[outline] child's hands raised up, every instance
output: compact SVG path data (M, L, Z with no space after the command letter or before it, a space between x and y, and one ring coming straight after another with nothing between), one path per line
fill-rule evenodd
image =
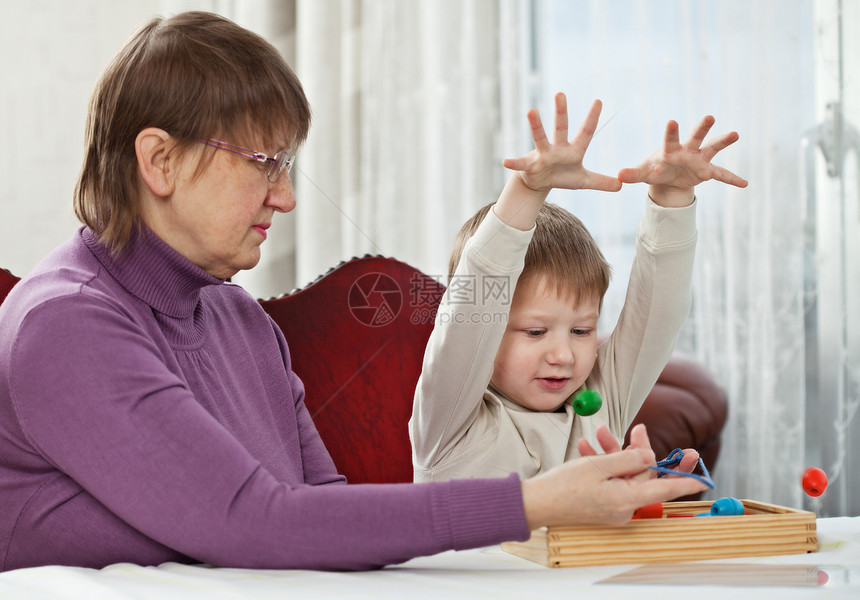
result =
M649 195L656 204L666 207L680 207L692 204L694 187L710 178L739 187L747 187L747 181L724 168L710 163L718 153L739 139L735 131L703 143L714 122L714 118L708 115L697 126L688 140L681 145L677 122L671 121L667 124L663 147L636 167L622 169L616 178L588 171L583 165L584 156L595 133L603 104L596 99L575 136L568 141L568 118L566 98L562 92L555 95L555 120L552 141L548 139L536 109L530 109L528 116L535 148L523 157L503 160L504 167L514 171L494 208L496 215L508 225L523 230L531 229L543 202L552 188L618 191L623 183L646 183L650 184Z
M595 133L602 106L599 100L595 101L580 128L572 140L568 141L568 119L566 97L562 92L555 95L555 124L552 143L548 140L537 110L533 108L527 113L535 148L524 156L516 159L504 159L503 164L506 168L515 170L526 187L535 191L548 191L553 188L578 189L591 189L607 191L619 191L622 183L617 178L588 171L582 164L585 153Z
M624 183L647 183L651 186L649 192L651 199L660 206L675 207L689 205L693 200L693 188L700 183L712 179L742 188L747 186L747 181L724 168L710 164L716 154L739 139L737 132L726 133L702 145L715 120L713 116L706 116L697 126L688 140L682 145L679 138L679 127L677 122L671 121L667 124L663 148L653 154L637 167L622 169L617 176Z

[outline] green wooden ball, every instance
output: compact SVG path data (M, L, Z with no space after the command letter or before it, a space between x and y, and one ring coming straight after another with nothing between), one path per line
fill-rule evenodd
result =
M575 413L581 416L590 416L598 412L602 405L602 400L600 394L594 390L586 389L576 394L573 399L572 403Z

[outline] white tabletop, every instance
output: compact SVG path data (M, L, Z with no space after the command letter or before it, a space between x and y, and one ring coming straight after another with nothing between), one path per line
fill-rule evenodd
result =
M652 566L623 565L551 569L503 552L499 547L448 553L415 559L403 565L370 572L335 573L293 570L276 571L215 568L167 563L158 567L143 567L127 564L113 565L100 570L65 567L44 567L18 570L0 574L0 598L19 600L81 599L92 600L206 599L365 598L381 599L426 598L449 600L460 598L609 598L645 600L681 597L705 600L712 598L742 598L769 594L770 599L815 598L860 598L860 517L818 519L819 553L680 563L676 574L691 584L666 582L666 564L649 572ZM825 585L800 586L794 573L815 572L815 567L827 575ZM653 583L606 583L607 578L645 574ZM780 585L759 586L758 573L764 582L780 581L780 573L786 573ZM737 565L737 576L725 575L725 564Z

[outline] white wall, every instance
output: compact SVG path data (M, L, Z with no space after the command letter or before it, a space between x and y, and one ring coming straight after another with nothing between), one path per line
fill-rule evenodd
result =
M0 129L5 137L0 154L0 266L19 276L26 274L45 254L71 236L80 225L70 206L83 152L83 136L88 100L98 76L127 38L154 16L168 16L186 10L204 10L219 13L263 35L283 51L291 63L292 38L284 39L285 33L273 25L273 17L289 7L287 0L0 0L0 71L5 75L0 95ZM235 279L260 298L289 292L294 281L292 220L280 219L275 223L281 234L264 247L263 259L257 269L242 273Z
M98 76L115 52L135 29L160 11L160 0L136 0L132 3L103 0L46 0L27 2L0 0L0 70L3 74L3 84L0 90L0 129L4 137L0 150L0 266L22 276L45 254L72 234L79 224L71 211L71 199L82 156L84 124L89 96Z

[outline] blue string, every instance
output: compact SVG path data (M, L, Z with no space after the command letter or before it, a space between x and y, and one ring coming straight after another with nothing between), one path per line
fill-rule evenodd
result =
M670 452L666 459L657 462L657 467L666 467L677 466L681 461L683 457L683 452L681 448L677 448Z
M683 458L683 452L679 447L670 452L666 459L657 462L656 466L651 466L648 468L658 471L658 478L664 475L679 475L693 478L703 483L712 489L715 487L710 475L700 456L698 464L704 474L702 475L674 470L668 467L678 466Z

